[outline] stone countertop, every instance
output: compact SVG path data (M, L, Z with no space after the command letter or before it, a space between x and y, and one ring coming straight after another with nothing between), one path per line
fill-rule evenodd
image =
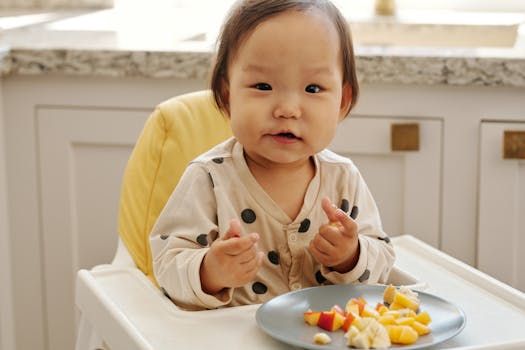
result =
M152 15L153 21L134 20L145 17L137 13L126 16L117 15L115 10L105 10L86 12L68 12L57 14L33 25L8 28L0 32L0 76L19 75L59 74L116 77L134 77L207 79L213 54L214 43L206 38L219 26L222 16L204 16L187 9L180 9L175 13L158 12ZM522 29L515 46L508 48L461 48L355 45L358 79L365 83L382 83L432 85L525 87L525 36ZM0 28L2 23L0 14Z

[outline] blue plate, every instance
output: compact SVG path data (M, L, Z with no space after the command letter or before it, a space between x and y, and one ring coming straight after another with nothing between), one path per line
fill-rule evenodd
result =
M316 311L328 311L335 303L344 308L347 301L351 298L363 297L370 305L375 306L377 302L381 302L385 286L381 285L330 285L304 289L287 293L274 298L261 305L256 312L256 322L261 329L272 337L285 343L307 349L348 349L343 331L328 332L317 327L306 324L302 314L309 309ZM432 319L430 325L431 333L421 337L412 345L392 345L392 348L413 349L420 349L441 343L457 335L465 327L466 319L464 312L457 306L439 297L423 292L418 292L420 301L420 310L428 312ZM325 345L318 345L313 342L314 333L325 332L332 338L332 343Z

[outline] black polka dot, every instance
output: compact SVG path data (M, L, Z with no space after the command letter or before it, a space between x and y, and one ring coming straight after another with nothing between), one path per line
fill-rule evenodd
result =
M257 294L265 294L267 291L267 286L260 282L255 282L254 284L253 282L252 288L253 292Z
M353 206L351 211L350 213L350 217L355 220L357 218L359 211L359 210L357 206Z
M225 160L221 157L216 157L218 158L213 158L212 161L218 164L224 163L222 162Z
M272 264L277 265L279 264L280 258L279 253L275 251L270 251L267 256L269 260Z
M169 238L169 234L161 234L160 237L162 240L167 240L165 239Z
M368 280L370 276L370 272L367 268L361 276L360 276L358 280L362 283Z
M340 207L340 209L346 213L348 213L349 207L349 201L346 199L342 199Z
M206 234L201 234L197 237L196 241L202 246L206 246L208 245L208 241L207 236Z
M244 222L249 224L253 223L256 219L256 215L254 211L250 209L244 209L241 214L241 217Z
M306 218L302 221L298 230L298 232L305 233L303 232L307 232L310 226L310 220Z
M326 280L326 279L322 274L320 270L318 270L315 274L316 281L320 284L324 283Z
M382 240L386 242L386 243L390 243L390 238L387 236L383 237L378 237L379 240Z

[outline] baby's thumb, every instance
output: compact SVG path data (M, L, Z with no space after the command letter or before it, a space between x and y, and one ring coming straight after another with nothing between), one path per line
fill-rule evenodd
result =
M237 238L241 236L241 231L242 229L240 224L238 220L234 219L233 218L230 222L229 228L227 232L224 236L223 238L226 239L237 237Z

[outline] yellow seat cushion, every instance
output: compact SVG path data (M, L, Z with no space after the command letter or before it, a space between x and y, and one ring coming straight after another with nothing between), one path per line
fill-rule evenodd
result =
M160 213L180 178L188 163L197 156L230 137L231 132L228 118L221 113L215 105L210 91L201 91L175 97L159 104L148 119L131 155L125 171L121 191L118 224L119 235L133 258L138 268L156 284L152 268L152 259L149 244L149 234Z

